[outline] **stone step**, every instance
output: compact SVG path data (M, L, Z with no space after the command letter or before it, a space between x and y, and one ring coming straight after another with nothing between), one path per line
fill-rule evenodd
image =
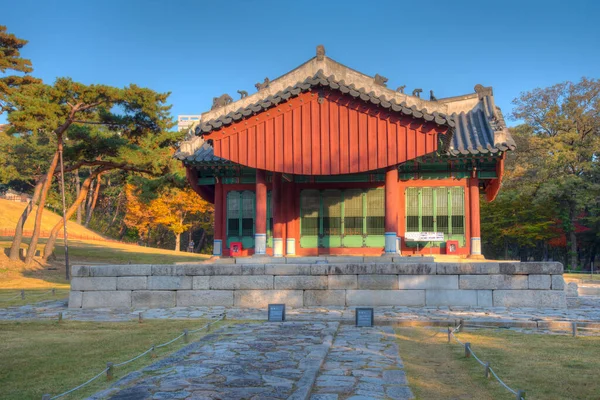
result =
M600 296L600 286L579 286L578 289L578 294L581 296Z

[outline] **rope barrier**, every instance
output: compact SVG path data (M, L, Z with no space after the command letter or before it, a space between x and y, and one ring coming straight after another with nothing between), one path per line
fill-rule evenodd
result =
M7 299L2 299L1 301L7 302L17 298L21 296L21 294L19 294L15 296Z
M495 377L497 381L511 393L516 395L518 393L503 382L505 381L502 381L491 367L490 366L489 370L491 374Z
M456 337L454 333L460 328L462 324L459 324L456 328L449 330L450 335L454 338L455 341L469 349L467 350L468 354L473 357L476 361L492 374L499 383L510 392L515 395L518 396L520 400L526 400L520 395L521 391L516 391L509 387L505 382L501 380L495 372L489 365L489 363L486 363L477 357L470 345L466 347L467 344L462 342Z
M16 299L20 297L25 300L25 290L21 289L19 294L10 298L6 299L0 299L0 301L5 302L7 302ZM56 289L54 289L54 288L50 290L42 293L36 294L31 294L26 297L38 297L46 295L50 293L54 293Z
M128 360L115 364L109 363L108 362L109 366L92 378L84 383L76 387L56 396L50 398L48 395L44 395L43 399L49 398L52 400L60 398L69 394L79 389L84 387L100 377L101 376L106 373L111 372L111 378L112 376L112 368L123 366L132 362L140 358L149 353L153 353L155 349L165 347L173 343L179 339L191 333L195 333L207 328L212 325L224 320L226 316L224 313L220 318L201 327L197 329L189 331L185 330L182 334L167 342L154 346L134 357Z
M87 385L107 372L109 368L107 367L97 375L92 378L84 383L68 391L53 397L50 399L52 400L60 398L77 390Z

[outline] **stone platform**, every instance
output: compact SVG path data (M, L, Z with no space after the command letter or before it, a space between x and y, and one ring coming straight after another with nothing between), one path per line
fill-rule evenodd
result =
M270 303L284 303L291 308L319 306L430 306L567 308L562 264L554 262L519 263L515 262L436 263L427 258L411 259L404 257L324 257L284 259L250 257L243 259L224 259L198 264L73 266L69 308L162 308L200 306L218 306L248 308L266 307Z

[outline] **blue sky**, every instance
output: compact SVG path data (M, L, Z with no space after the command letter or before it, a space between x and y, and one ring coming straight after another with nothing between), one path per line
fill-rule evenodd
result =
M371 76L378 73L389 78L388 86L393 88L406 83L408 92L417 87L424 89L424 95L432 88L438 98L472 93L476 83L493 86L497 104L508 115L512 100L521 92L584 76L600 78L600 1L400 1L230 1L58 1L0 0L0 24L19 37L30 40L22 54L33 61L35 75L50 83L58 76L69 76L78 81L123 86L132 83L169 93L174 115L200 113L209 109L213 97L226 93L237 99L236 90L241 89L252 93L256 82L280 76L314 56L316 44L324 44L329 57Z

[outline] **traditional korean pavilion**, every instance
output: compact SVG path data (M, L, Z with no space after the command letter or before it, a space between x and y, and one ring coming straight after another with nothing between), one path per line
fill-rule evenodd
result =
M492 88L476 85L473 93L453 97L422 99L418 88L411 95L386 87L387 78L362 74L325 56L324 48L319 46L315 57L279 78L256 85L258 91L234 101L227 94L214 99L212 110L203 113L191 139L181 144L176 156L185 165L189 183L201 197L214 205L214 256L229 256L231 243L241 243L241 255L267 254L276 256L414 254L456 254L481 258L480 213L480 193L491 202L499 192L506 152L516 148L499 108L495 106ZM407 240L415 237L414 232L437 232L444 240L430 243Z

